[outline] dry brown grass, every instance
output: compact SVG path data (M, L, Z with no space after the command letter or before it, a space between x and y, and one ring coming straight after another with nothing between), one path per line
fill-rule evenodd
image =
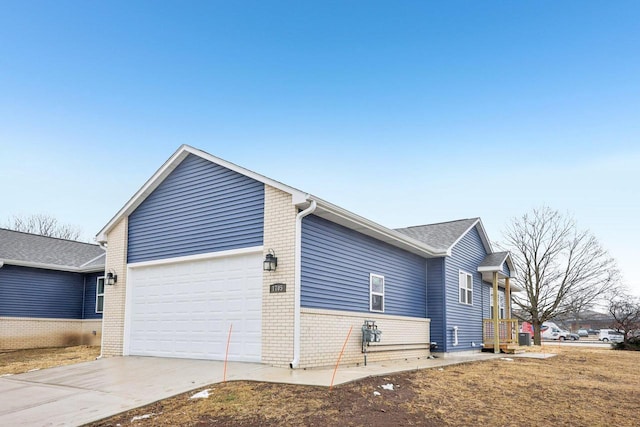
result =
M66 365L93 360L100 354L100 347L82 346L72 346L74 347L51 348L20 350L10 350L0 351L0 375L25 373L34 370Z
M475 425L508 426L546 425L553 426L638 426L637 414L640 409L640 353L558 346L544 349L558 353L557 357L543 360L533 359L495 360L365 379L337 387L330 391L326 388L263 383L239 382L212 385L209 399L188 399L196 391L181 395L98 422L92 426L136 425L161 426L176 425L205 426L209 425L260 426L304 425L311 426L386 426L390 425L461 426ZM390 382L397 386L394 391L381 390L378 386ZM148 419L132 422L133 416L155 413ZM374 396L373 391L379 391L382 396Z

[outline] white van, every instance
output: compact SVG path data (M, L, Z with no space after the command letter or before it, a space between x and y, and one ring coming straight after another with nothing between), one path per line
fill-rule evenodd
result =
M620 333L612 329L601 329L599 335L599 340L605 342L620 342L624 341L624 339L623 334Z
M569 338L569 333L560 329L555 323L551 322L544 322L541 327L541 338L548 340L558 340L563 341Z

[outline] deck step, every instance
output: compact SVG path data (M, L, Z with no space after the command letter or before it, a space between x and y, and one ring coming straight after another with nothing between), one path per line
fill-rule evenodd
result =
M525 352L525 351L522 347L517 344L500 344L500 349L502 353L509 354L520 354ZM494 347L493 344L484 344L483 351L493 351Z

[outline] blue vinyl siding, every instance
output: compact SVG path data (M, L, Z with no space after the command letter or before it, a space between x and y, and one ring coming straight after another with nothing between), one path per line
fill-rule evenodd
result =
M82 319L82 300L84 289L84 278L83 274L6 265L0 268L0 316L17 317L47 318Z
M443 350L445 334L445 324L444 320L446 315L445 306L444 258L427 259L427 317L431 318L430 329L430 338L432 342L436 342L439 346L438 350Z
M503 264L502 272L508 277L510 277L510 270L508 266L506 260Z
M370 273L384 275L385 281L384 314L426 318L426 260L419 256L405 251L314 215L303 218L302 229L301 298L301 306L305 307L369 313L369 283Z
M84 275L85 283L84 289L85 295L84 294L83 319L102 319L102 313L96 313L96 298L97 278L101 276L105 276L103 272L99 273L93 273Z
M491 319L491 294L492 284L486 283L488 282L483 282L482 290L483 294L483 298L482 302L483 306L483 318L487 319ZM504 298L505 292L504 288L499 288L499 295ZM506 305L504 309L506 310ZM506 311L505 315L507 315Z
M188 155L129 217L128 262L138 262L228 250L263 245L264 184L194 155Z
M445 260L446 282L446 351L450 352L474 349L480 349L482 344L483 293L481 274L477 270L478 266L487 255L477 230L474 226L452 249L452 255ZM460 270L473 275L473 305L467 305L459 302L459 274ZM453 346L453 326L458 326L458 346ZM475 343L476 347L472 347L471 342Z

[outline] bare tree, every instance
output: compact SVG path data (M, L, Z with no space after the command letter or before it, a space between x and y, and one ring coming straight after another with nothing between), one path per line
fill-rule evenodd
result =
M68 224L61 224L55 217L45 214L31 214L33 215L23 216L13 215L5 225L5 228L13 230L45 236L71 240L76 240L80 237L82 233L79 227Z
M515 283L525 290L523 295L513 294L513 300L532 324L534 329L534 343L539 345L541 341L540 328L542 323L555 317L573 312L578 308L582 310L590 306L617 284L618 272L615 262L601 246L595 237L588 231L578 230L574 220L546 207L542 207L513 220L504 233L505 242L503 246L510 251L516 270Z
M624 334L624 342L627 343L631 337L631 331L640 330L640 300L639 300L628 295L623 295L611 301L609 307L609 312L612 316L614 320L612 326L612 328Z

